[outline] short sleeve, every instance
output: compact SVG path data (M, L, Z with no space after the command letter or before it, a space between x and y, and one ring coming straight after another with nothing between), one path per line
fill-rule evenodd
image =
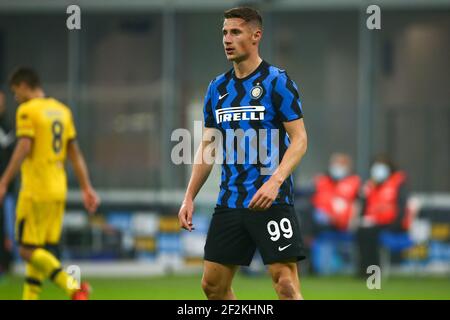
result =
M298 88L294 81L290 79L288 75L283 71L275 80L274 85L272 91L272 102L275 109L283 122L287 122L303 118L303 114L302 107L298 91Z
M205 97L204 102L204 110L203 108L204 116L204 126L212 128L217 126L216 125L215 120L212 109L212 95L211 93L213 85L213 81L212 80L208 87Z
M76 139L77 134L72 114L73 113L69 112L69 119L68 123L67 132L68 140L72 140Z
M31 111L27 108L20 106L17 111L16 116L16 136L19 137L32 137L32 139L35 135L35 125L34 125Z

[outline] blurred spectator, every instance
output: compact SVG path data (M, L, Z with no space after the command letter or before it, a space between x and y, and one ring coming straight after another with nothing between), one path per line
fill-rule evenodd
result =
M380 236L383 231L387 231L396 233L405 231L408 227L407 223L406 206L407 202L406 175L404 172L398 170L390 160L385 156L377 156L372 164L370 171L370 178L365 184L363 188L363 196L364 202L362 210L362 215L358 232L358 242L360 262L359 275L366 276L367 267L371 265L381 265L380 256Z
M12 260L13 240L13 206L10 205L13 203L13 198L14 182L9 187L7 195L4 202L0 207L0 274L8 271ZM5 97L4 93L0 90L0 175L2 175L8 164L14 148L14 142L15 140L14 131L7 119L6 112Z
M356 212L355 201L359 192L361 182L359 177L352 173L352 161L349 155L341 153L334 153L331 157L327 174L318 176L315 180L315 192L312 198L312 202L314 207L313 217L315 222L320 226L328 226L335 230L344 231L348 230L350 222Z
M328 172L316 177L311 199L312 208L311 212L312 234L310 245L311 262L312 272L320 274L328 274L345 272L349 272L353 264L353 235L349 232L352 220L357 215L357 201L361 183L360 178L352 172L352 160L349 155L341 153L336 153L331 156L329 164Z

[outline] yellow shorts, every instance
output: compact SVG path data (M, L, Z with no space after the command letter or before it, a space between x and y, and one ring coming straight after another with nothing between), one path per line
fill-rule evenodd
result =
M16 212L16 239L20 245L31 246L36 246L55 245L59 243L62 227L65 205L65 201L48 201L44 202L40 201L35 201L29 198L19 196Z

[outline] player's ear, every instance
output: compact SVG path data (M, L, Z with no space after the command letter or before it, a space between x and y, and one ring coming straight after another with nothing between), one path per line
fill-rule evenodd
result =
M254 44L258 44L262 37L262 30L258 28L259 29L254 30L252 37L253 43Z

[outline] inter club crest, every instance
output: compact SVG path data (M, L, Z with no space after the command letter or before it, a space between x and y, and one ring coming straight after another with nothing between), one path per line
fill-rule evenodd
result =
M261 97L263 93L263 88L258 84L252 88L250 92L252 99L257 99Z

